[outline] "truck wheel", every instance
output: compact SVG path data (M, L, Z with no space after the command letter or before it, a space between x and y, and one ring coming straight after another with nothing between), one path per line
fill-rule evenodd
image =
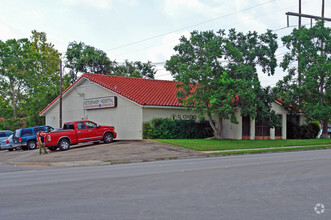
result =
M61 151L65 151L69 149L70 145L70 144L69 140L65 139L61 139L58 145L58 146Z
M28 141L27 145L28 149L33 150L37 148L36 141L32 140Z
M113 142L113 134L111 133L105 133L103 137L104 144L105 143L109 143Z
M58 147L56 146L52 146L54 147L49 147L47 148L51 151L56 151Z

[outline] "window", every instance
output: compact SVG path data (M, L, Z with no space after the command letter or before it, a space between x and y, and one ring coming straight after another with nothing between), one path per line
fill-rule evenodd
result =
M64 125L63 130L73 130L74 128L74 124L72 123L67 123L65 124Z
M86 123L85 121L87 128L97 128L98 127L95 123L87 121Z
M46 130L42 127L36 127L38 128L34 128L34 132L37 133L40 131L44 131Z
M81 130L82 129L86 129L84 122L77 122L77 128Z
M6 136L5 132L0 132L0 137L6 137Z
M5 132L7 137L8 137L14 133L10 131L7 132Z
M257 118L255 125L255 136L259 136L268 137L270 136L270 133L269 120L270 119L266 118L262 120L258 120Z
M14 134L14 137L19 137L20 131L20 129L17 129Z
M32 134L32 129L22 129L21 133L21 137L28 136L32 135L33 133Z

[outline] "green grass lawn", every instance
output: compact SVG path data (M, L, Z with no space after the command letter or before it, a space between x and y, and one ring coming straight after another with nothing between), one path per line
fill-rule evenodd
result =
M325 145L321 147L331 147L331 139L300 139L278 140L225 140L203 139L156 139L156 141L181 147L198 151L203 151L226 150L248 149L259 148L272 148L279 147L300 146L312 146Z

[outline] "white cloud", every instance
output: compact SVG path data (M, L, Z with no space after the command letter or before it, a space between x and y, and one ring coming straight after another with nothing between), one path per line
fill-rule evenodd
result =
M27 38L26 34L29 33L24 30L18 25L16 25L10 22L11 21L7 19L0 15L0 40L5 41L9 39L20 38Z
M205 5L198 0L166 0L163 5L163 9L168 16L175 18L179 16L182 16L193 12L194 13L204 14L210 12L211 8Z
M184 32L179 34L174 33L166 35L162 40L161 44L157 45L158 46L153 47L147 51L147 55L148 59L152 61L154 63L159 63L155 66L157 66L157 70L156 79L167 80L173 80L173 78L170 73L166 71L164 67L166 59L167 60L169 60L172 55L175 54L174 47L179 44L179 40L181 36L185 36L189 39L190 33L188 32Z
M239 3L234 5L232 1L223 1L225 0L219 1L215 0L211 2L212 1L189 0L165 0L163 7L165 14L176 19L181 16L190 15L194 14L197 15L204 16L208 18L212 18L221 16L232 12L236 10L239 5L240 9L244 5L235 0L235 3Z
M187 32L182 32L184 33L178 34L174 33L166 35L162 40L162 42L158 45L154 47L153 47L147 51L147 56L150 60L158 62L160 61L164 61L171 58L170 57L176 52L173 49L179 42L180 37L184 35L184 36L189 37L191 33Z
M40 11L34 10L36 11L27 11L23 12L23 16L27 18L37 19L41 19L44 18L44 13L43 13Z
M65 4L74 5L81 5L87 7L92 7L98 9L104 9L111 8L112 4L112 1L110 0L63 0L61 1Z
M120 1L131 7L137 6L138 4L138 0L122 0Z

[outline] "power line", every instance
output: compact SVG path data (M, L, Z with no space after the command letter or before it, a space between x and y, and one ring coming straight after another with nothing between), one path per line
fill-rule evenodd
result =
M151 48L161 44L157 44L158 45L148 46L150 47L145 47L135 50L131 50L130 52L126 52L116 55L119 56L126 54L131 54L135 52L140 51ZM254 18L262 17L268 15L281 11L289 7L287 7L276 11L270 12L272 13L266 13L259 16L255 16ZM296 25L292 25L292 26L285 27L274 30L271 31L275 32L286 29L293 27L297 26ZM149 40L154 38L164 36L162 35L158 35L158 36L153 37L140 41L135 42L137 43L138 43ZM120 46L116 48L112 48L115 49L120 48L133 45L136 43L134 42L127 45ZM202 24L202 23L206 23L209 21L207 21L199 24L196 24L188 27L191 27ZM238 22L234 22L236 23L232 23L232 25L240 23ZM224 16L228 16L234 14L236 13L234 13L227 15ZM173 33L177 31L176 29L175 31L170 32L168 33ZM219 18L213 18L215 19L211 19L211 20L215 20ZM262 4L264 4L271 3L269 2L265 3ZM168 43L166 44L171 44L172 42ZM256 6L255 6L253 7L258 7ZM243 11L247 9L242 10ZM186 29L184 28L183 28L181 29ZM291 5L290 7L292 7ZM220 18L222 18L221 16ZM227 26L229 26L228 24ZM180 28L179 30L181 30ZM165 33L164 35L166 35ZM112 50L111 48L110 50Z
M268 4L276 0L272 0L267 2L266 2L250 7L244 9L231 13L215 18L199 23L188 26L172 31L158 35L148 38L130 43L121 46L115 47L104 51L109 51L118 49L126 47L143 42L158 38L169 34L184 30L197 26L207 23L217 20L240 13L263 5Z

